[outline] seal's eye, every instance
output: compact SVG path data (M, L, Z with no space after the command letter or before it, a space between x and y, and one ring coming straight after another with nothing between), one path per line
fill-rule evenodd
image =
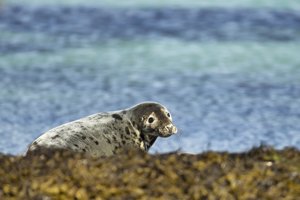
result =
M171 116L170 113L167 113L167 115L170 119Z
M149 123L153 123L154 122L154 118L153 117L149 117L148 120Z

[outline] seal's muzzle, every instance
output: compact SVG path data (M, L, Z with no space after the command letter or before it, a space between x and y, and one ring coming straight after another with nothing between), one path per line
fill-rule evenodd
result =
M159 132L161 137L168 137L176 133L177 133L177 129L175 125L171 124L168 125L162 128L159 128Z

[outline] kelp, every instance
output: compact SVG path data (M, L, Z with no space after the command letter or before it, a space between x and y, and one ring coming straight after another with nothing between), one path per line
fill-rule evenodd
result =
M24 156L0 155L0 199L98 199L174 199L206 199L210 200L217 199L288 199L292 200L300 197L300 153L298 149L288 148L281 150L276 150L270 147L261 146L244 153L206 152L195 155L174 152L166 154L157 154L153 155L135 150L127 150L112 157L102 158L92 158L82 154L59 150L43 150Z

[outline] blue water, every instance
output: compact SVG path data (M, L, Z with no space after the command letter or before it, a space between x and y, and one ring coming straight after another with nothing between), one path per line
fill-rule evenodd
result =
M21 55L25 52L31 52L35 54L38 61L24 64L22 59L16 60L14 64L6 64L0 60L0 152L16 154L24 152L28 144L45 131L56 126L97 112L117 110L129 107L143 101L156 101L165 105L170 111L179 130L177 135L167 138L159 138L152 148L151 152L165 152L179 150L186 152L196 153L208 150L227 151L244 151L261 144L271 145L277 148L292 146L300 148L300 89L299 76L292 71L288 71L283 75L275 71L250 73L244 71L224 73L220 71L210 72L184 66L165 68L156 64L153 68L141 66L133 68L105 65L93 66L86 64L69 62L63 65L53 65L43 60L44 53L55 52L62 48L86 47L100 37L85 32L72 33L72 27L66 33L57 31L66 26L58 20L51 21L51 13L56 11L51 10L45 14L47 23L43 25L43 20L39 18L38 27L28 30L25 25L22 29L17 23L35 24L34 17L21 19L17 17L8 18L4 16L14 16L6 13L0 20L0 30L31 34L35 37L37 33L54 38L53 43L43 40L35 44L27 41L19 42L0 35L0 43L2 55ZM262 32L245 29L237 39L241 40L251 40L251 35L257 40L263 40L267 37L265 33L272 30L280 30L271 34L278 36L287 36L284 40L297 41L299 37L296 33L299 28L294 16L289 16L287 24L294 24L285 26L287 33L279 29L282 25L272 18L267 24L271 26L270 30L264 28ZM234 40L236 36L224 37L219 35L220 30L214 35L210 35L210 31L203 33L217 40ZM256 19L248 19L241 23L235 18L238 27L243 28L248 21L255 23ZM155 37L159 38L160 34L166 37L164 30L153 29ZM15 8L8 11L18 15L23 16L21 8ZM37 16L36 11L28 11L25 16ZM107 59L118 59L119 53L117 48L115 54ZM282 41L282 37L268 37L269 40ZM176 39L194 39L175 34ZM44 29L48 23L58 29ZM137 36L143 37L144 28ZM141 56L137 62L143 63L144 59ZM252 24L255 29L261 26L259 22L257 27ZM123 34L120 38L127 40ZM203 40L201 33L198 39ZM175 16L177 11L171 10ZM272 26L272 20L276 24ZM170 59L166 55L165 60Z
M179 129L179 133L175 136L158 140L150 152L162 152L178 150L195 153L207 150L230 151L243 151L255 146L262 144L272 145L278 148L282 148L286 146L293 146L300 147L300 125L299 121L300 117L299 101L300 89L299 84L276 84L266 78L260 80L256 77L242 77L234 74L224 75L220 74L210 75L204 75L200 73L154 72L143 70L139 72L131 72L119 74L110 70L96 74L84 75L80 72L61 68L56 70L39 72L27 70L21 73L13 71L2 73L6 76L0 83L6 94L5 97L1 96L1 108L0 112L1 132L2 139L0 143L0 151L8 153L21 153L31 141L44 131L58 125L96 112L116 110L128 107L142 101L159 101L170 109L175 123ZM10 96L9 93L15 93L19 93Z

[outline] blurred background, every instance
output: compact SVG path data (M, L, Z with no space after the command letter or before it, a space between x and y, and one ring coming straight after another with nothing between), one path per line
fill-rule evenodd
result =
M152 153L179 150L191 153L196 153L209 150L239 152L261 144L272 145L278 149L288 146L300 147L300 0L294 0L172 0L50 0L8 0L1 2L0 7L0 152L14 154L22 153L32 141L42 133L56 126L97 112L124 109L142 101L157 101L168 107L179 130L179 134L168 138L160 138L151 149Z

